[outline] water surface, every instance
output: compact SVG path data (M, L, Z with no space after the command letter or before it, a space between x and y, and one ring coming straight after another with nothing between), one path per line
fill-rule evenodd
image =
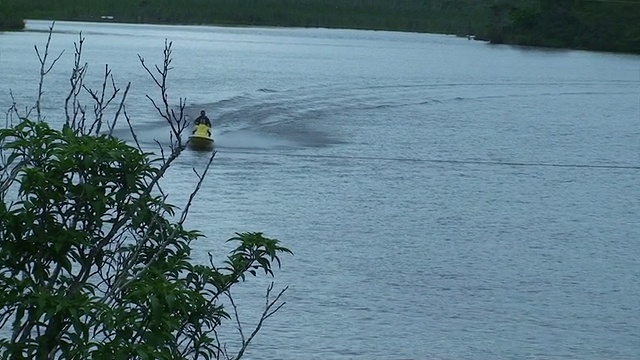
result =
M640 57L580 51L548 50L490 45L451 36L352 30L164 26L57 22L51 53L66 52L45 82L44 108L49 122L60 123L73 57L73 43L81 30L86 39L84 57L90 65L89 83L97 87L107 62L120 86L133 82L127 108L146 147L154 146L153 139L166 142L168 130L144 95L158 93L139 63L138 54L151 64L160 62L165 38L173 42L173 67L169 91L173 101L186 97L192 115L205 108L214 123L218 154L188 223L209 236L196 245L198 261L206 261L205 252L225 249L223 241L237 231L264 231L296 252L283 258L284 268L276 274L276 290L288 286L286 306L266 323L246 358L258 359L640 359L640 227L637 222L640 214ZM0 104L4 110L10 105L9 88L24 107L32 103L37 90L38 64L32 45L45 45L48 22L28 21L26 33L0 33ZM175 204L183 204L196 181L191 168L202 168L207 158L186 152L163 183ZM262 310L266 279L251 280L237 291L248 328ZM117 135L131 139L123 126Z

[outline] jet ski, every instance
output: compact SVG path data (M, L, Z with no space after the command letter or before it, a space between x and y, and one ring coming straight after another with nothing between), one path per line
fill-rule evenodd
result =
M213 150L214 145L214 141L211 135L211 127L203 124L196 125L192 135L190 136L187 144L189 148L193 150L202 151L209 151Z

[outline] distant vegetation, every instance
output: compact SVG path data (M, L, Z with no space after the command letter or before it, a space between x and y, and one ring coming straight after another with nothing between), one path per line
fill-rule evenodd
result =
M640 0L408 0L400 1L378 0L128 0L99 0L87 1L65 0L9 0L25 18L44 19L101 21L102 16L113 16L113 21L149 23L319 27L386 30L472 35L496 43L507 43L528 45L640 53Z
M18 1L4 1L0 0L0 31L7 30L22 30L25 25L23 18L23 13L20 12L18 8Z
M481 36L495 43L502 43L569 48L627 52L640 54L640 0L541 0L535 1L531 0L518 5L505 1L497 2L491 5L488 26Z
M432 1L416 0L395 1L381 0L181 0L96 0L88 1L66 0L32 0L28 2L20 0L11 0L23 8L27 18L69 20L100 20L102 15L113 16L115 21L151 23L207 24L259 25L280 26L319 27L377 29L423 32L454 33L460 32L465 34L472 30L479 30L484 24L489 8L481 2L473 0L436 0Z

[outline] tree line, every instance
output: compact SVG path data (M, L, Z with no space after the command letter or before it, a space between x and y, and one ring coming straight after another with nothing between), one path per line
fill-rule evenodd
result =
M640 53L640 0L490 0L486 1L466 0L408 0L397 2L382 0L186 0L178 2L169 0L95 0L87 3L70 0L32 0L28 2L17 0L6 0L1 3L0 28L20 26L22 18L94 21L102 21L102 16L113 16L113 21L141 23L238 25L346 28L474 35L479 39L500 43Z
M9 0L24 18L44 19L98 21L104 15L113 16L115 21L147 23L253 25L346 28L446 33L466 33L479 30L481 17L474 14L479 11L487 13L488 8L472 0L451 0L421 1L415 0L396 2L376 0L187 0L178 2L169 0L96 0L89 2L80 2L72 0L32 0L27 4L17 0Z
M508 1L497 2L491 5L488 24L482 36L490 42L538 46L623 52L640 54L640 1L636 0L540 0L516 5Z

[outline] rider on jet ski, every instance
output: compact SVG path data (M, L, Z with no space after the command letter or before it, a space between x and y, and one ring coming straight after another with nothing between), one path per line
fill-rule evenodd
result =
M208 127L208 135L211 136L211 130L210 130L212 126L210 119L206 116L205 110L201 110L200 115L199 117L195 119L194 123L196 126L199 125L204 125ZM195 129L194 132L195 134Z
M205 110L201 110L200 115L195 121L195 125L199 125L201 124L205 125L209 127L213 127L212 126L210 119L206 116Z

